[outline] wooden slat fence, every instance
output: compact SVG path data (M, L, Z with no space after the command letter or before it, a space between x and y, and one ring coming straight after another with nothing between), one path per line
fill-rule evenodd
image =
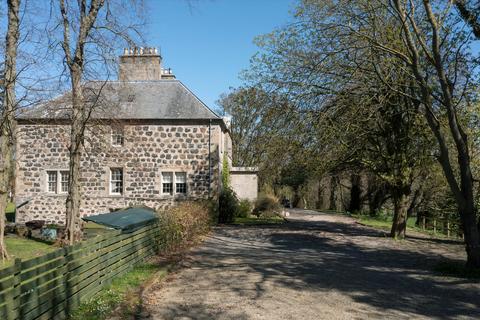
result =
M72 246L63 248L40 257L23 261L16 259L14 265L0 270L0 319L7 320L63 319L82 302L90 298L117 277L123 274L139 263L155 254L159 247L159 227L154 223L131 233L122 233L118 231L112 231Z

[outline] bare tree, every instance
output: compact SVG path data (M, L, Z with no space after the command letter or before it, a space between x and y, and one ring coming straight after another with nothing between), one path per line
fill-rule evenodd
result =
M11 184L13 165L14 131L15 131L15 108L16 104L15 87L17 72L16 67L17 49L19 38L19 29L20 23L19 14L20 0L8 0L8 28L6 38L4 82L4 95L1 107L0 130L0 153L1 157L0 168L0 254L2 259L9 258L4 240L5 220L5 211L7 204Z
M122 40L133 44L131 33L139 34L135 24L128 25L129 21L126 16L130 12L137 12L136 0L129 3L133 7L122 7L123 1L107 0L82 0L78 1L58 0L63 37L61 43L65 65L67 66L71 89L71 124L69 150L69 174L68 195L66 201L66 225L65 240L70 245L81 238L80 212L81 193L80 176L80 168L86 133L95 108L98 104L103 87L106 82L97 86L86 86L88 63L94 64L89 70L95 69L100 64L105 64L112 60L112 48L118 48L115 44ZM124 19L127 23L121 23ZM108 33L113 37L107 37ZM89 92L84 91L90 88Z
M72 244L81 237L81 233L79 221L80 217L80 182L81 148L84 141L84 133L89 114L84 101L82 81L84 71L85 53L85 45L99 12L106 0L92 0L89 7L86 0L78 1L79 23L77 37L73 40L70 33L70 29L72 25L71 17L67 9L65 0L59 0L60 9L63 21L63 36L62 46L65 56L65 61L68 67L70 73L72 93L72 113L69 152L70 161L69 164L69 190L66 202L66 224L65 237L69 244ZM71 41L75 41L74 45Z

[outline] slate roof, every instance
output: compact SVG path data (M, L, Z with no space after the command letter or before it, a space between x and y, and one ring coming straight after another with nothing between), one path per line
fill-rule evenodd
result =
M84 95L89 104L93 106L92 118L101 119L222 119L197 97L181 82L177 80L158 80L156 81L102 81L90 82L84 86ZM71 96L69 92L59 97L37 106L25 110L16 118L28 120L39 119L43 120L54 119L69 119L71 112Z

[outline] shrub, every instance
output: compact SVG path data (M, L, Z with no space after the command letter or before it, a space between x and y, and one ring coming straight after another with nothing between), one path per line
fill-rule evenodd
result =
M247 218L250 214L252 211L252 206L249 200L245 199L239 202L236 214L236 217L245 218Z
M187 201L169 209L163 210L158 213L159 217L159 226L160 230L159 249L164 252L170 252L185 246L194 241L200 236L207 233L209 231L212 224L212 212L208 203L204 201Z
M230 170L228 161L226 153L225 153L223 157L222 166L222 184L224 188L229 188L230 186Z
M257 216L257 217L263 214L263 215L267 215L271 214L273 215L277 215L279 214L281 210L281 206L278 199L274 195L270 194L261 194L255 203L255 207L253 211L253 214Z
M219 208L218 223L233 223L234 221L235 215L238 210L238 201L237 197L235 193L232 189L228 188L224 188L220 194L219 199Z

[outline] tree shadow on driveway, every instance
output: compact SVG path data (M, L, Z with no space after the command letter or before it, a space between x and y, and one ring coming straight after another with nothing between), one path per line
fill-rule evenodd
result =
M195 268L248 268L248 272L253 272L260 276L255 284L257 298L259 298L274 286L287 287L298 291L323 292L327 295L332 292L338 292L361 304L370 306L363 310L353 310L351 306L343 305L344 310L361 318L372 316L389 315L398 315L434 318L480 318L480 286L478 281L441 277L430 271L439 260L449 259L431 250L432 246L428 239L418 238L401 242L383 238L383 232L349 223L325 221L313 222L295 221L281 226L248 227L238 228L225 227L217 230L214 237L209 240L206 245L195 253ZM215 279L217 287L224 286L234 290L238 279L224 279ZM459 244L455 249L464 250Z

